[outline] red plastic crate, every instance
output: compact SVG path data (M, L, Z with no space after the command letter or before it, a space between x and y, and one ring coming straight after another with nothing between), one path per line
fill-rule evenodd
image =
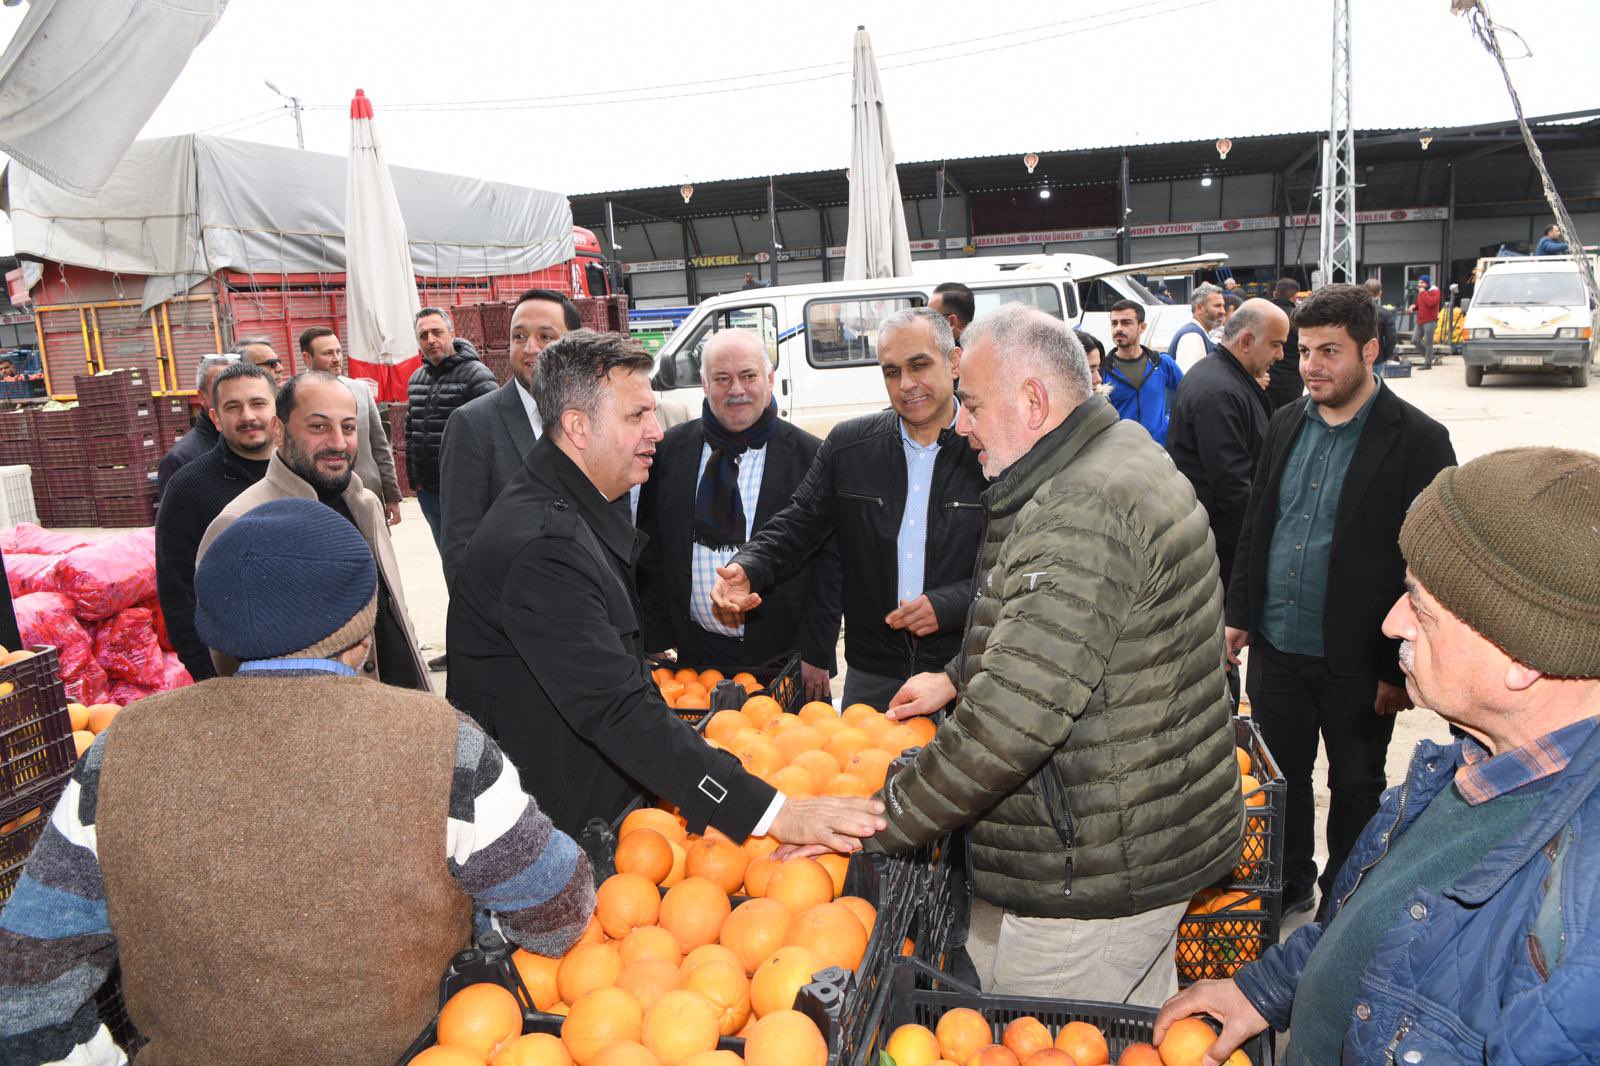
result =
M39 507L41 524L53 528L91 527L97 525L97 513L95 500L91 498L46 498Z
M490 349L508 349L512 304L496 302L479 305L482 320L483 334L483 346Z
M140 367L94 375L79 375L74 378L77 398L80 406L124 406L150 397L151 390Z
M40 460L40 450L37 443L31 440L18 440L0 439L0 466L15 465L27 465L31 467L42 467Z
M468 341L481 350L487 346L484 338L482 312L478 304L466 304L452 307L450 311L457 336Z
M89 466L75 467L45 468L44 477L48 497L53 500L78 499L92 500L94 492Z
M0 410L0 441L13 442L30 441L36 439L32 411L27 408Z
M102 436L87 438L87 447L90 465L99 467L139 466L152 467L158 463L167 449L162 447L159 427L152 426L128 435Z
M11 688L0 700L0 802L7 802L70 770L76 757L65 693L58 675L58 655L54 647L36 645L33 656L0 669L0 690Z
M38 441L37 450L39 464L47 469L81 467L90 465L87 443L83 437L70 439L46 439Z
M86 437L141 434L147 432L154 437L156 422L152 399L147 396L142 399L118 406L80 406L77 410L77 430L80 435Z
M36 408L31 412L32 436L38 440L55 439L74 439L80 436L77 411L75 408L48 411Z
M131 466L97 467L91 469L91 483L94 497L102 500L109 497L137 497L146 496L153 492L153 483L149 477L153 468L145 463Z
M187 398L179 396L153 398L153 408L158 425L163 428L178 426L185 430L190 426L192 419L192 408Z
M146 527L154 524L156 510L153 493L135 497L102 497L95 501L96 505L97 524L105 528L123 528Z

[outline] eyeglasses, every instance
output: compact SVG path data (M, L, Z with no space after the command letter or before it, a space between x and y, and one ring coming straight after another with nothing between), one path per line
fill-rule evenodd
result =
M279 369L282 364L282 360L278 358L274 358L272 359L264 361L256 365L268 367L275 370Z

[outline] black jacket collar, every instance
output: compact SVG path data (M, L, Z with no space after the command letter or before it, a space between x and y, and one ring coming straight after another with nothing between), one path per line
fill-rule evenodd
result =
M635 564L644 539L629 521L628 495L624 494L618 501L607 501L584 472L558 447L549 435L544 435L530 450L526 462L539 482L558 494L556 505L559 509L563 503L573 508L610 552L631 565Z
M263 460L249 460L234 453L219 432L213 450L217 455L225 476L232 476L253 482L259 480L264 474L271 457L271 452Z

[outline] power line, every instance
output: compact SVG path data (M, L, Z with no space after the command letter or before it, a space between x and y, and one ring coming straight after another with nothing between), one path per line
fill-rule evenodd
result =
M201 134L222 130L226 127L232 127L237 123L247 123L250 125L238 127L243 129L258 124L250 120L261 119L279 114L286 109L283 105L276 105L267 109L231 119L194 131Z

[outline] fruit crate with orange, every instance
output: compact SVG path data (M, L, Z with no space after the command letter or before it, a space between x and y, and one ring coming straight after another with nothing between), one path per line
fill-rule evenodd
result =
M1274 909L1280 903L1283 885L1284 843L1283 829L1285 816L1286 780L1275 759L1267 748L1256 724L1249 717L1234 717L1236 748L1245 753L1241 758L1241 789L1246 807L1246 822L1240 862L1222 883L1221 887L1256 891L1272 898Z
M799 652L790 652L749 668L704 667L647 658L646 664L663 696L681 719L697 724L710 713L726 709L738 710L752 696L766 696L776 701L783 713L795 713L802 702L801 661Z
M62 772L40 781L34 786L14 795L0 803L0 904L8 899L14 889L34 845L42 834L70 776L70 772Z
M970 887L965 859L965 842L956 835L948 835L937 840L928 848L912 854L911 859L918 865L923 887L918 892L908 937L912 944L911 954L941 972L949 972L952 967L956 929L970 921Z
M1198 1019L1176 1023L1159 1050L1152 1046L1156 1008L1061 999L983 994L916 958L898 961L889 974L863 1040L845 1060L846 1066L879 1066L898 1051L903 1061L929 1061L940 1058L965 1064L1054 1064L1064 1062L1112 1062L1142 1066L1199 1066L1204 1049L1215 1039L1217 1029ZM1273 1066L1271 1033L1248 1040L1223 1066ZM1063 1056L1044 1054L1049 1047L1063 1052ZM1004 1053L987 1050L998 1045Z
M9 654L7 658L23 656L0 667L0 802L10 802L71 770L77 756L65 692L58 673L58 655L55 647L41 646Z
M1278 898L1267 893L1236 889L1205 889L1195 896L1179 925L1174 955L1181 987L1203 979L1221 979L1231 977L1245 964L1260 958L1267 949L1278 942L1279 930Z

